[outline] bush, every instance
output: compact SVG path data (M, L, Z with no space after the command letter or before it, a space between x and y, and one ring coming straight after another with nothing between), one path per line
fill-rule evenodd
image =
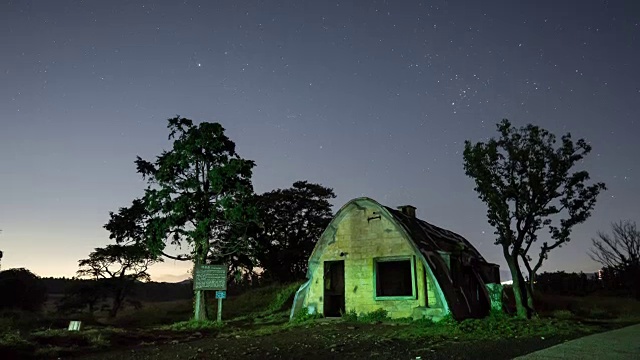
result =
M354 322L358 321L358 316L355 310L353 309L345 313L341 313L341 316L344 321L349 322Z
M358 315L354 309L350 310L346 313L341 313L342 319L347 322L359 322L374 323L381 322L389 320L388 313L385 309L380 308L371 312Z
M570 319L574 317L574 315L571 311L565 310L556 310L551 313L551 317L558 319L566 320Z
M359 317L359 320L363 322L381 322L389 319L388 314L388 312L384 309L380 308L370 313L366 313Z
M602 320L609 319L613 319L617 317L615 313L614 312L603 308L597 307L595 307L588 310L588 317L592 319Z
M187 321L175 323L169 326L170 329L176 331L194 331L213 330L217 330L224 326L224 324L209 320L201 321L191 320Z
M300 311L293 316L292 322L297 324L312 320L318 319L323 317L322 315L318 313L310 314L308 312L308 308L305 307Z
M18 269L11 269L0 272L0 300L0 309L18 309L26 311L39 311L42 307L47 298L47 291L44 282L34 274L23 268Z
M38 315L31 312L26 311L17 309L5 309L0 311L0 333L8 329L20 331L27 332L37 327L41 320Z
M34 345L22 337L18 331L5 331L0 333L0 358L8 359L11 358L24 358L34 349Z

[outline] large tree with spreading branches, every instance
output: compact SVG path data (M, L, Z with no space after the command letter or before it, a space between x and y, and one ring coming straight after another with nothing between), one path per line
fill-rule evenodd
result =
M79 260L79 269L77 273L78 277L94 280L93 286L98 294L102 288L112 297L112 304L108 317L115 317L129 295L137 281L150 281L148 270L149 266L162 260L151 254L142 244L136 244L124 245L116 244L106 246L102 248L95 248L86 259Z
M558 145L555 136L546 130L532 124L516 129L506 118L497 127L500 137L483 142L473 143L466 141L463 154L465 173L475 181L475 189L479 197L487 206L488 223L495 228L496 244L502 247L503 254L511 272L518 317L531 317L535 311L533 303L533 286L536 274L551 251L569 242L572 228L588 219L595 205L598 194L605 189L605 184L600 182L588 185L589 173L584 170L572 172L573 167L578 165L591 150L591 146L581 139L574 143L569 133L562 136ZM530 252L541 230L546 228L549 232L537 255L531 256ZM528 282L524 278L521 268L522 263L528 273Z
M137 170L148 183L142 203L147 216L143 242L152 253L165 255L173 259L193 262L194 268L201 264L220 262L232 254L247 252L248 246L247 225L256 221L256 213L248 200L254 195L251 179L254 162L240 157L236 152L236 145L225 134L225 129L218 123L203 122L197 125L191 120L177 116L168 120L169 140L173 140L172 149L161 153L153 162L137 158ZM199 321L208 319L205 291L195 291L194 319ZM188 250L174 256L165 251L167 245L174 245L179 248Z

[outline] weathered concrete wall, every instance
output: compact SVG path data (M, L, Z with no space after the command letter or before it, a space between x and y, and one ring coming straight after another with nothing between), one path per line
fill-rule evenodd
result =
M413 249L393 222L383 216L373 219L381 215L378 208L365 204L355 205L345 209L334 223L336 232L328 231L325 235L331 238L321 240L326 245L317 249L319 255L313 267L311 282L305 302L305 306L313 306L319 312L323 312L323 265L325 261L343 260L345 267L345 306L347 311L355 310L359 314L371 312L381 308L386 309L391 318L410 317L415 307L439 307L433 280L429 275L424 276L425 270L419 257L415 256ZM414 257L415 263L416 297L412 299L385 300L375 299L374 258L393 257L400 256ZM425 276L427 284L425 288Z

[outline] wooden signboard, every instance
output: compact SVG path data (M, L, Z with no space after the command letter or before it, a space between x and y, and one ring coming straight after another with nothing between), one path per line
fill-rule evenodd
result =
M200 264L195 268L194 281L194 290L226 290L227 286L227 265L218 265Z

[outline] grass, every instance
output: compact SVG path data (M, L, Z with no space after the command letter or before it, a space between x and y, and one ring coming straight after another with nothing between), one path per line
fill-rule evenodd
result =
M347 312L342 314L342 319L347 322L353 322L374 323L385 322L391 320L388 316L388 312L382 308L377 309L377 310L359 315L352 309ZM400 322L406 322L402 318Z
M127 308L114 319L100 318L96 319L87 314L76 314L72 316L59 316L51 307L48 313L36 314L17 311L0 311L0 358L21 358L34 355L41 357L65 356L78 351L96 350L125 345L136 345L155 342L160 338L188 338L197 332L220 333L224 325L214 321L198 322L192 321L192 300L152 303L145 303L141 309ZM237 329L241 320L252 325L260 325L254 330L257 335L271 333L285 329L288 324L288 310L292 304L293 296L301 283L279 285L277 284L250 291L223 301L223 319L230 323L235 320ZM70 332L66 330L69 320L83 320L84 330L77 332ZM217 300L209 298L209 311L214 317L217 310ZM233 328L224 332L234 333ZM276 326L268 324L282 324Z
M73 320L83 320L85 327L81 332L70 332L65 329L70 319L53 315L41 315L12 311L0 312L0 358L22 358L33 354L43 357L67 356L79 351L84 352L117 347L191 339L206 333L221 337L241 335L246 336L262 336L284 331L298 331L301 327L310 328L321 325L312 321L322 316L299 313L293 321L289 322L289 311L293 297L300 283L266 286L223 301L223 325L213 321L203 322L191 322L192 301L176 301L157 303L146 303L140 310L126 309L114 320L100 324L91 317L80 317L74 316ZM473 319L457 322L449 317L436 323L428 319L413 321L409 319L389 319L386 311L382 309L359 315L353 310L343 314L341 322L322 323L322 329L340 332L345 326L358 327L381 334L385 337L399 339L416 339L432 341L445 340L491 340L521 337L548 337L561 334L584 334L603 329L602 324L640 322L640 303L632 299L601 297L588 297L548 296L543 295L538 298L538 306L541 317L529 320L522 320L509 317L501 313L494 313L484 319ZM211 314L215 314L217 305L215 298L209 302ZM372 325L379 323L403 323L398 327Z
M630 323L636 323L640 322L640 301L631 298L604 296L588 296L580 297L542 294L536 295L536 306L539 313L543 316L548 316L558 318L558 316L568 318L570 313L572 318L583 320L605 320L613 322Z
M483 319L469 319L457 322L450 318L442 320L436 323L428 319L418 320L399 330L396 336L403 339L429 338L442 339L485 340L494 340L510 338L535 337L547 337L556 335L577 334L575 333L585 334L595 331L596 327L587 325L574 321L549 318L536 318L528 320L514 318L500 312L496 312Z
M219 323L215 321L208 320L206 321L201 321L189 320L172 324L166 327L167 329L175 331L205 331L218 330L224 326L224 323Z
M240 295L223 300L222 313L222 321L243 321L253 323L260 323L283 322L288 320L288 316L283 316L283 312L288 312L295 293L301 283L297 282L289 284L276 284L252 290ZM142 309L136 310L131 308L124 311L110 324L115 326L131 328L143 328L177 323L188 321L192 316L192 310L193 304L191 300L151 303L144 303ZM217 300L209 296L207 308L211 318L215 318L217 311Z
M308 313L308 309L307 308L303 308L303 310L298 312L294 317L292 320L293 325L294 324L300 324L308 322L317 319L322 318L322 315L317 313L311 314Z
M144 303L142 308L137 310L132 308L128 308L121 312L116 318L111 320L105 319L106 323L113 326L129 328L144 328L172 324L177 322L186 321L190 319L192 315L192 308L193 304L191 300L179 300L153 303Z
M255 318L268 316L281 311L288 311L292 303L295 294L302 282L296 282L289 284L276 284L253 290L223 302L223 318L231 319L246 316L254 317ZM212 306L212 311L217 312L217 301Z

